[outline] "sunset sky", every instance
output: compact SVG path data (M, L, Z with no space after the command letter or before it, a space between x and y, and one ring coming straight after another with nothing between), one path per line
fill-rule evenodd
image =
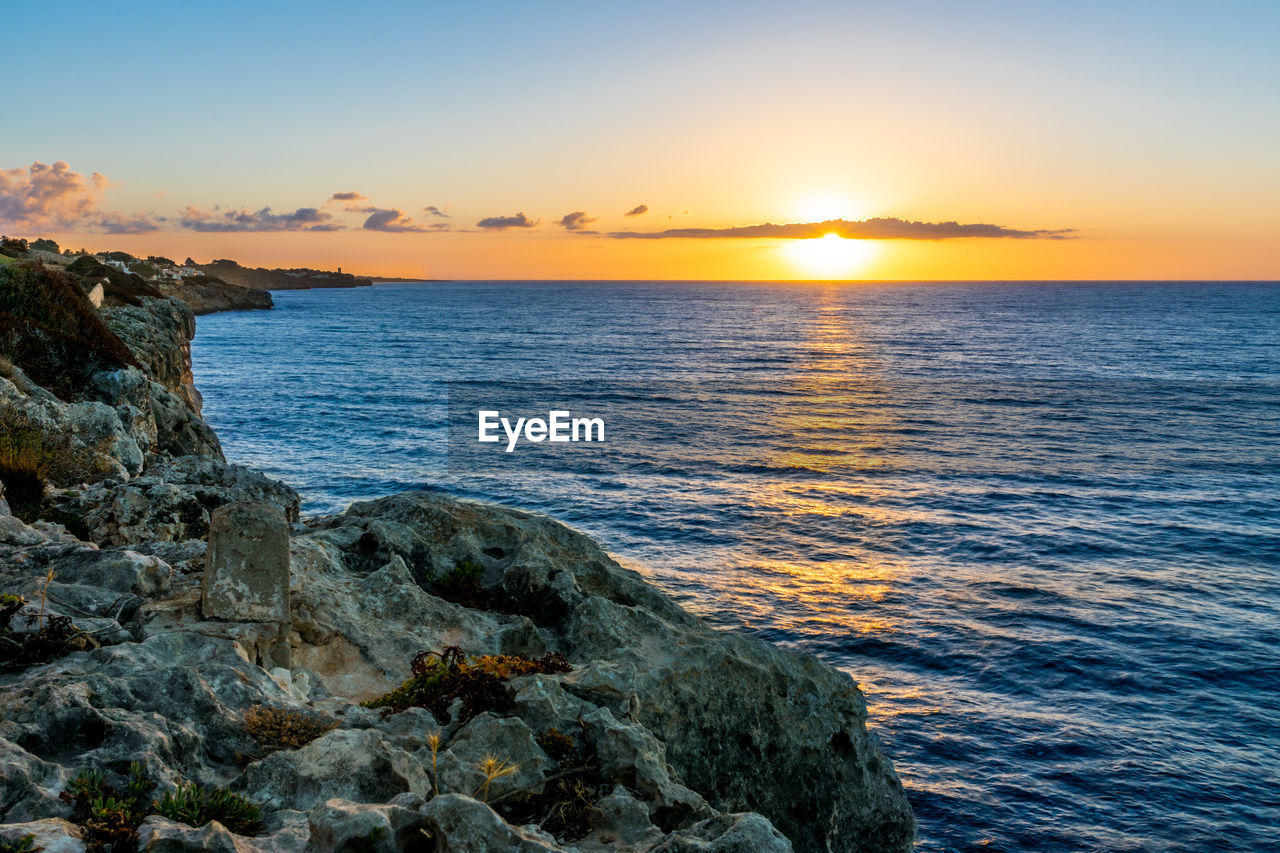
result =
M13 236L50 236L65 245L208 260L226 256L250 265L335 267L370 274L459 278L1280 279L1280 3L1076 2L726 3L259 3L212 5L67 3L25 10L0 51L6 98L0 118L0 230ZM752 228L818 222L820 228Z

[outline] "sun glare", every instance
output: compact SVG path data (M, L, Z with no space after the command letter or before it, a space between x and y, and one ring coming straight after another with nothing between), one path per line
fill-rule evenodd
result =
M871 241L840 238L837 234L829 233L820 238L792 240L784 249L790 261L811 276L827 278L849 277L866 266L875 254L876 248Z
M825 222L838 219L856 220L864 217L864 204L838 192L827 191L815 193L798 199L793 206L793 214L800 222Z

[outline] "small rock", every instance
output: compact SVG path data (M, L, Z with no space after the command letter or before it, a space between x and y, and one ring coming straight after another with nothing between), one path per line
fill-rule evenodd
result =
M562 850L551 837L541 832L511 826L485 804L461 794L444 794L433 798L421 811L428 818L430 830L436 841L435 853L530 853L552 853Z
M0 844L5 842L13 843L30 836L32 840L31 850L41 853L84 853L86 846L80 835L79 827L63 819L44 819L25 823L16 823L0 826Z
M703 821L685 830L674 833L657 846L650 849L652 853L793 853L793 846L767 819L756 813L722 815Z
M55 562L51 567L57 580L64 583L103 588L121 594L135 593L144 596L153 596L165 593L169 590L173 572L169 565L156 557L139 554L128 550L100 550L83 549Z
M647 850L664 835L650 820L648 807L629 792L625 787L618 785L609 795L596 803L591 834L576 845L583 850Z
M243 779L247 795L267 809L287 808L308 810L334 797L357 803L383 803L402 792L412 792L426 796L431 786L427 769L406 752L389 744L374 730L340 730L333 731L298 750L275 753L247 767Z
M193 827L155 815L149 816L139 828L139 849L148 853L270 853L300 853L312 849L307 846L308 833L305 816L297 812L285 812L275 816L278 826L269 834L248 837L234 834L218 821L213 821L201 827Z
M312 808L308 815L310 834L309 851L361 850L370 853L396 853L408 849L415 849L411 846L415 841L428 842L422 831L427 825L427 819L419 812L418 807L408 808L395 804L359 804L340 799L330 799ZM416 800L419 807L422 801L420 797Z

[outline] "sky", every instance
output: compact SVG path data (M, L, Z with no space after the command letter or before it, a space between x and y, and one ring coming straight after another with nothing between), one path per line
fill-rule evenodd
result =
M54 12L30 10L0 51L0 76L8 94L0 115L0 232L82 247L270 266L310 266L377 275L466 279L1280 279L1280 2L807 2L485 3L258 3L61 3Z

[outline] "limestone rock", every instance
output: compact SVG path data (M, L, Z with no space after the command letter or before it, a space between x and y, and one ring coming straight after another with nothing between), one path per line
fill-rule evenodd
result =
M201 827L193 827L153 815L146 819L139 828L139 848L153 853L196 853L203 850L209 853L244 853L237 843L237 837L216 820Z
M621 785L617 785L610 794L596 803L591 835L574 844L583 853L595 853L599 851L613 851L620 853L647 851L663 838L663 833L651 821L648 807Z
M610 781L619 782L638 791L653 802L652 815L658 826L677 826L693 818L707 816L711 811L702 797L679 782L666 760L665 747L648 731L636 724L624 724L615 719L607 708L597 708L582 717L583 736L592 747L597 757L601 775Z
M687 829L673 834L651 849L651 853L792 853L793 845L766 820L758 814L746 813L719 816L703 821Z
M289 531L285 516L270 505L259 503L233 503L214 510L210 518L209 544L203 581L202 612L205 618L247 622L289 622Z
M421 812L429 821L430 830L436 841L435 853L551 853L562 850L549 835L511 826L485 804L461 794L444 794L430 800Z
M31 850L40 853L84 853L86 846L80 835L79 828L66 820L54 818L22 823L16 823L0 826L0 842L15 843L29 836L31 840Z
M206 456L222 460L223 454L220 443L215 433L199 415L189 398L157 382L151 381L150 388L152 411L155 424L157 450L175 456L189 455Z
M247 767L243 780L244 790L251 799L270 809L284 808L306 810L335 797L359 803L384 803L399 793L410 792L425 796L432 790L428 770L405 751L392 746L374 730L359 731L340 729L329 733L298 750L275 753Z
M591 540L540 516L460 501L441 494L411 494L359 505L343 516L315 521L284 546L289 551L289 608L278 621L208 621L199 610L203 581L197 569L207 554L202 542L153 540L102 550L47 525L16 522L0 541L0 582L29 596L48 582L49 609L110 630L114 645L71 654L46 665L0 676L0 822L56 822L70 813L57 794L79 769L101 768L115 785L135 759L163 789L185 782L231 787L262 805L268 831L255 839L235 836L214 825L197 829L150 818L143 836L152 849L325 850L368 842L375 848L419 843L423 826L432 832L439 850L720 851L906 851L911 843L912 817L891 768L867 732L861 696L848 677L808 657L706 626L612 561ZM483 713L463 724L456 703L446 723L421 708L387 716L351 703L384 692L405 679L413 653L455 644L469 654L565 652L573 672L511 679L511 713ZM548 777L588 763L603 784L588 837L560 842L535 827L513 827L472 795L482 787L478 765L489 755L520 767L489 785L488 798L544 790ZM255 705L333 715L338 727L303 747L267 753L245 728L244 712ZM204 482L238 475L213 459L156 461L140 478L101 487L106 494L144 496L185 476ZM480 562L483 582L506 612L479 611L436 596L435 573L464 559ZM553 726L574 739L573 755L552 762L537 737ZM428 736L435 732L444 742L436 757L442 795L435 798ZM277 508L250 514L284 530L286 515Z
M151 853L201 853L208 850L217 853L302 853L307 849L309 832L304 816L296 812L277 815L277 824L272 831L252 837L237 835L215 820L201 827L193 827L155 815L148 816L139 828L139 849Z
M257 502L271 504L291 522L297 522L300 499L294 490L253 470L206 456L184 456L172 459L153 458L143 475L124 483L105 483L83 489L55 494L51 499L54 505L67 516L78 519L91 540L102 545L132 545L162 541L182 542L207 536L211 511L232 502Z
M123 305L101 309L100 314L114 333L122 339L137 359L144 372L168 390L178 395L192 412L198 415L202 404L191 373L189 343L195 332L195 320L188 305L173 299L143 298L135 305Z
M525 722L518 718L499 718L486 712L469 721L450 741L448 749L439 759L440 790L472 794L481 788L485 778L480 766L486 758L491 757L515 767L515 772L492 781L487 794L490 800L512 791L527 791L541 794L544 770L551 762L535 741L535 734ZM422 756L429 763L429 752Z
M82 549L52 563L51 567L60 583L92 587L121 594L157 595L168 590L172 579L173 571L169 565L154 556L145 556L129 550L100 550Z
M43 760L14 742L0 737L0 819L5 823L32 821L39 817L47 817L69 811L57 797L65 780L65 773L57 764Z
M431 842L423 831L427 825L427 819L419 811L418 807L409 808L396 804L362 804L334 798L315 806L308 814L310 837L308 851L362 850L371 853L399 853L404 850L423 849Z
M0 515L0 544L16 546L27 546L40 544L46 541L47 537L34 528L6 512Z
M637 573L622 568L590 539L541 515L466 502L435 492L408 493L355 505L302 538L339 551L350 570L370 571L374 561L399 555L411 576L423 588L431 588L431 575L466 558L484 567L481 580L507 608L527 616L549 636L548 646L567 655L577 670L561 681L589 705L607 708L615 724L626 716L641 727L666 751L662 759L672 768L667 782L659 774L647 774L653 792L666 786L680 786L700 796L716 811L759 811L801 850L910 850L914 838L914 818L894 769L866 728L866 703L850 677L808 655L793 653L746 636L711 629L644 582ZM632 742L628 758L636 766L661 766L655 746ZM593 718L609 750L633 737L615 729L602 714ZM445 636L436 621L425 622L422 648L438 648ZM530 702L542 716L567 703L549 693ZM668 787L670 806L696 809L696 802ZM465 629L453 634L470 654L492 648L466 642ZM317 600L310 612L321 621L331 606ZM456 620L465 627L488 613Z
M295 581L293 592L300 642L294 652L294 663L316 672L331 694L358 700L373 698L394 688L407 677L411 659L419 651L457 644L475 653L543 652L529 646L524 621L514 616L472 611L430 595L418 585L398 554L378 570L364 573L347 570L349 556L333 546L325 534L299 537L293 541L291 571Z

